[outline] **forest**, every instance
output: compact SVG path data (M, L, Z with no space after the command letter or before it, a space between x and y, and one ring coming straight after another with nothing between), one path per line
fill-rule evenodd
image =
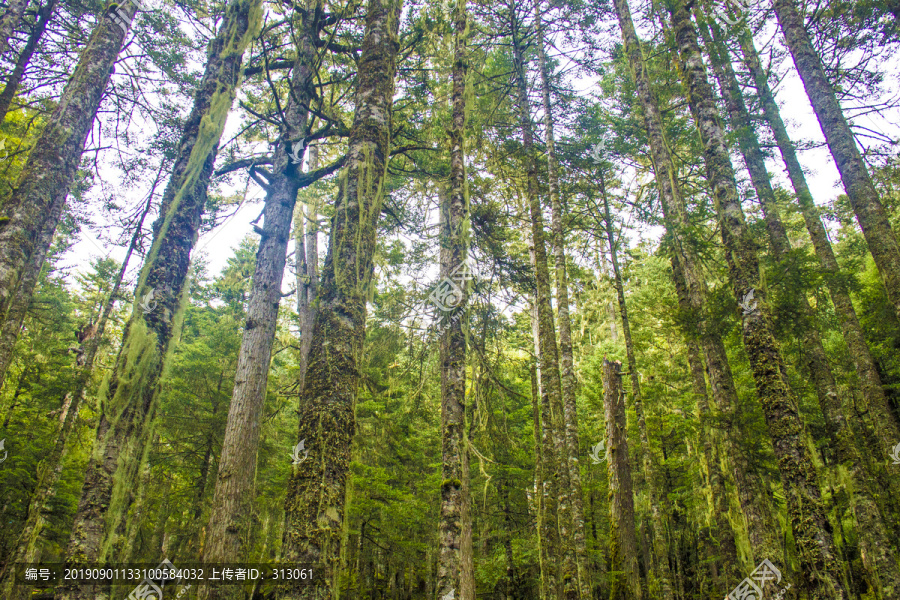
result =
M0 599L11 600L900 600L900 2L890 0L2 0L0 18Z

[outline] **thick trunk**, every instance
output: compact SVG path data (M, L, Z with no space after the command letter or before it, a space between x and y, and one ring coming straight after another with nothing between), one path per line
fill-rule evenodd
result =
M137 9L131 2L121 5L118 13L107 12L100 20L79 60L78 66L65 88L58 104L30 153L13 192L3 205L0 217L0 321L5 319L24 273L39 245L45 222L57 203L64 202L78 169L85 144L126 32L117 22L130 24Z
M775 12L786 42L838 169L850 202L879 271L889 299L900 319L900 245L859 151L855 139L841 107L828 80L820 58L815 51L804 25L803 16L798 10L794 0L775 0L774 5Z
M748 34L740 37L744 63L752 75L766 119L772 131L796 194L798 204L821 266L827 274L826 281L832 301L840 318L843 337L847 344L857 374L865 405L856 409L859 413L872 415L866 428L871 443L880 450L882 455L889 455L893 446L900 437L897 416L891 408L887 398L874 360L868 347L859 321L851 300L846 280L842 274L817 208L815 204L794 146L789 136L752 39Z
M635 533L633 490L628 451L626 415L621 377L621 365L618 361L611 363L604 359L603 366L603 379L606 432L606 448L610 503L610 557L613 570L618 572L612 581L611 600L642 600L642 592L639 579L637 548Z
M605 226L613 271L629 370L632 384L632 396L637 418L641 449L641 458L643 474L648 488L648 498L650 504L654 569L657 580L651 587L651 593L657 594L665 600L672 600L673 596L665 526L659 509L661 501L655 482L655 467L646 426L640 383L624 292L624 286L619 265L612 219L601 164L599 177L604 213Z
M299 440L304 442L310 456L292 469L287 495L283 553L285 561L308 564L318 571L314 585L293 585L279 591L279 599L331 597L340 563L346 487L355 422L354 413L365 328L367 290L371 282L378 221L384 196L384 184L391 141L391 121L401 2L370 0L359 68L356 112L350 136L347 167L342 173L331 229L329 249L320 286L309 362L300 408Z
M671 239L671 258L676 289L680 289L679 280L684 288L679 294L679 302L685 302L681 322L687 337L691 339L697 338L705 356L712 394L718 412L726 422L730 421L738 399L725 348L718 330L710 320L706 306L707 289L701 273L700 264L691 244L691 228L665 136L660 108L652 90L646 64L626 0L616 0L615 4L624 41L630 58L629 63L641 103L667 232ZM782 556L766 494L761 491L758 483L741 463L740 434L735 427L728 427L722 437L725 461L733 471L743 512L747 522L751 548L758 557ZM751 569L755 564L751 555L743 569ZM724 538L719 543L727 544Z
M57 0L48 0L39 10L36 22L30 31L28 39L22 51L19 55L14 68L7 78L5 87L0 94L0 124L4 121L13 99L24 76L25 71L50 20Z
M455 305L441 316L446 328L441 338L442 440L442 468L439 557L437 594L443 597L453 590L458 590L461 600L475 600L472 548L472 527L465 406L466 398L466 334L464 330L468 285L465 278L459 278L454 282L458 287ZM449 130L450 168L449 189L441 191L441 275L446 280L453 280L451 274L467 270L469 214L465 160L466 82L468 67L467 45L468 27L465 0L457 0L453 8L454 56L451 78L452 92L451 102L452 120Z
M548 421L543 424L550 430L555 460L544 463L554 471L548 475L556 482L558 501L556 515L549 517L557 523L559 539L557 550L561 559L558 584L562 586L562 595L567 598L578 598L578 574L571 531L572 519L566 446L558 351L551 300L551 287L542 210L540 202L530 102L528 96L521 26L514 17L511 23L516 83L517 105L522 132L526 166L527 199L531 218L531 237L535 278L535 297L539 342L539 362L542 402L549 405Z
M57 197L50 209L51 211L41 229L37 242L37 246L23 272L16 295L4 322L0 323L0 389L2 389L6 373L12 361L15 345L31 303L33 294L38 281L58 223L64 208L64 198Z
M760 278L756 245L747 228L736 187L734 171L730 161L712 92L697 42L697 36L683 1L678 0L669 9L680 56L683 77L692 113L701 137L708 179L715 199L734 295L739 304L746 301L752 289L758 296L758 306L744 311L741 329L746 350L778 462L805 585L812 600L847 599L839 567L834 555L830 524L826 518L814 464L804 440L804 429L798 413L796 399L784 380L785 366L772 331L771 319L764 292L759 287Z
M152 424L161 376L179 329L187 294L187 280L190 252L196 240L219 140L239 82L243 52L258 30L262 12L259 0L233 0L228 6L216 37L210 43L206 68L184 128L172 174L163 195L160 216L154 226L154 238L137 285L135 309L126 327L116 364L100 394L104 409L97 432L97 445L89 463L67 553L67 562L109 561L115 534L125 509L126 491L133 483L152 433ZM94 592L85 586L65 588L56 593L59 599L89 598Z
M11 38L13 37L16 29L21 23L26 9L30 0L10 0L7 4L7 8L0 20L0 55L4 54L9 50Z
M551 212L558 312L560 376L567 468L569 476L572 527L579 597L585 600L591 597L590 576L587 565L582 492L579 457L580 450L575 387L575 379L566 262L566 242L559 188L558 163L556 154L550 86L550 76L544 41L544 30L541 17L541 1L536 0L534 9L537 24L538 42L537 47L541 82L543 117L546 138L549 192L551 204Z
M289 95L284 112L284 130L274 152L273 171L265 201L264 218L241 347L239 351L234 386L225 430L204 554L204 562L223 563L236 561L246 556L252 522L261 416L265 400L272 347L275 336L287 250L296 198L302 183L300 165L294 164L291 154L300 155L301 151L293 146L308 136L308 106L313 96L312 83L316 61L316 40L322 14L319 1L309 0L296 25L297 55L293 65ZM211 585L200 587L200 598L234 599L244 596L240 586Z

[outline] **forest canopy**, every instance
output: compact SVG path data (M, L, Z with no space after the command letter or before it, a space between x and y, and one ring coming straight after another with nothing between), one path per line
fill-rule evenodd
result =
M900 26L897 0L357 0L2 0L0 8L0 519L0 597L9 600L376 600L763 600L900 600Z

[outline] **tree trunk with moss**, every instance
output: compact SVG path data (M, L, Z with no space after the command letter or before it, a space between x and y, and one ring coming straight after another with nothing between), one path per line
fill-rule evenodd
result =
M889 299L900 319L900 245L866 166L857 147L855 139L832 87L828 80L821 60L813 47L804 23L804 19L793 0L775 0L774 9L785 40L837 167L846 192L880 274Z
M865 428L872 446L879 449L881 455L889 455L893 446L900 437L897 416L892 409L887 398L874 360L866 342L862 328L852 303L846 278L841 272L826 231L810 191L794 145L789 136L752 39L746 32L742 32L741 45L743 60L753 79L765 117L772 131L796 194L797 201L820 264L826 275L826 283L835 309L840 318L842 332L855 368L865 405L855 410L863 414L871 414ZM881 480L885 482L895 479L891 476Z
M800 338L802 353L813 382L829 436L827 445L832 461L846 469L847 477L840 477L840 485L846 488L849 495L862 556L870 586L881 594L883 590L889 590L889 597L900 590L900 571L892 545L886 536L887 528L876 504L871 475L863 465L854 435L846 421L843 410L853 406L843 406L820 335L814 324L815 315L805 295L801 294L796 301L799 306L792 325ZM789 269L790 242L780 218L775 197L758 140L752 128L751 119L743 98L743 94L725 50L713 39L698 15L701 33L706 39L709 55L719 81L733 128L737 132L740 149L762 207L769 237L771 252L780 270ZM720 38L721 33L717 31L715 37ZM718 26L712 24L714 32Z
M660 108L651 86L646 60L640 46L626 0L616 0L615 5L632 75L641 104L644 121L650 143L651 156L669 241L673 275L681 312L679 321L689 345L695 338L704 352L711 391L719 417L729 423L738 399L725 348L718 330L710 320L706 306L707 289L691 239L691 226L665 134ZM743 513L746 518L751 552L767 557L782 555L775 531L775 521L767 504L768 499L747 469L740 468L739 434L735 427L727 427L720 439L723 449L724 477L734 477ZM731 556L731 546L736 545L741 531L732 527L725 510L727 503L713 494L719 508L714 516L722 557L724 578L734 580L740 569L747 570L755 565L752 554L738 566L739 556ZM704 421L708 424L718 415L711 415Z
M287 584L276 596L282 600L330 597L336 585L340 561L351 445L355 427L355 406L365 328L367 291L371 284L378 220L381 210L391 139L392 109L400 11L400 1L370 0L359 68L356 111L350 135L347 165L342 174L332 222L329 249L321 280L307 374L299 409L300 417L298 441L303 441L309 456L292 469L285 506L286 518L282 552L284 561L312 566L317 576L311 585Z
M544 40L544 29L541 16L541 1L536 0L534 8L537 25L537 47L541 82L543 117L546 138L549 193L550 198L557 299L557 320L559 331L559 360L565 443L569 479L573 537L579 597L585 600L591 597L591 582L586 551L582 489L579 457L580 453L579 432L575 389L576 385L574 368L566 259L566 241L559 187L558 164L556 153L550 85L550 75Z
M641 452L641 461L644 478L647 485L651 521L654 570L656 581L651 583L649 592L666 600L671 600L673 597L666 530L660 510L661 499L656 487L654 459L648 437L643 405L640 383L624 292L624 286L619 264L612 219L605 183L602 163L599 170L600 193L602 198L604 223L610 254L626 352L632 387L632 399L637 418Z
M4 121L12 102L24 76L25 71L37 47L38 43L42 37L51 18L56 5L56 0L48 0L38 11L36 22L31 28L26 43L18 57L12 72L7 76L5 85L0 95L0 124Z
M683 1L677 0L669 8L680 58L680 64L692 114L701 136L708 181L713 191L735 298L744 308L741 327L744 343L778 462L805 587L812 600L847 599L840 568L834 555L833 541L818 484L818 477L808 448L805 443L803 424L799 417L796 398L784 379L785 365L773 334L770 314L764 290L759 289L760 278L756 245L746 225L722 128L697 41L697 35ZM758 305L752 306L746 302L752 289L757 295Z
M603 360L603 381L606 430L606 450L610 505L610 559L614 570L619 572L612 581L610 599L642 600L643 596L639 578L634 512L633 489L628 450L626 412L621 377L621 362L611 362Z
M235 379L224 436L203 559L209 563L230 563L247 556L251 532L261 417L265 401L272 347L275 337L288 244L296 199L301 187L308 184L311 174L304 176L292 156L302 156L304 140L309 136L309 104L314 97L313 82L317 59L316 44L323 14L319 0L309 0L294 20L297 55L293 63L288 98L282 116L283 128L274 152L272 176L268 183L262 228L241 345L238 356ZM199 598L221 600L243 598L244 590L238 586L213 584L200 587Z
M160 215L153 228L154 236L137 285L135 309L124 331L122 345L114 368L101 388L100 397L103 410L97 432L95 450L89 462L66 556L67 563L113 560L114 536L126 510L127 490L134 482L152 435L152 425L161 378L179 331L188 292L187 279L191 249L196 241L219 140L239 82L243 52L258 31L262 10L259 0L233 0L228 5L216 37L210 42L204 74L194 98L194 106L185 123L172 173L162 199ZM71 600L94 597L90 586L61 587L57 594L58 600Z
M441 359L441 390L442 469L439 555L437 593L442 597L457 589L461 600L475 600L475 594L468 450L466 427L466 335L464 323L469 292L467 278L453 275L467 272L469 213L465 158L466 95L468 64L468 21L465 0L457 0L453 7L452 18L454 53L451 77L451 124L449 128L450 172L448 189L441 189L441 281L452 281L455 287L449 309L442 312L440 323L445 329L440 339Z
M41 232L49 215L54 214L53 207L64 202L79 166L87 138L126 34L109 11L100 18L72 76L65 88L56 107L30 153L15 186L15 190L0 208L0 323L5 319L27 268L41 241ZM131 2L121 6L117 19L129 26L137 10ZM48 225L54 231L56 224Z
M542 210L540 202L531 108L528 95L521 25L513 16L511 23L517 102L525 156L527 198L531 220L531 231L539 344L538 358L540 374L542 405L546 402L549 409L548 420L543 425L549 429L555 460L544 463L555 471L549 475L555 482L558 498L556 515L550 516L551 524L555 519L559 538L558 550L560 561L560 572L557 584L561 586L563 598L578 599L578 574L572 537L571 490L568 472L565 426L559 366L559 356L551 300L551 287Z
M5 54L10 48L10 43L11 39L14 35L16 29L22 22L29 0L10 0L7 4L6 10L0 20L0 55Z

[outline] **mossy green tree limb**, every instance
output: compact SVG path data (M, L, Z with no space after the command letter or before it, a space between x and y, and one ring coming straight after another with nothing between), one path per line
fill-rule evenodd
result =
M378 222L384 198L384 186L391 143L392 111L401 0L370 0L359 65L355 115L350 135L348 157L345 170L341 173L331 230L329 248L322 274L307 373L299 408L300 418L298 440L304 440L310 455L292 470L285 503L286 521L281 552L285 561L312 565L317 574L313 585L287 585L277 593L281 600L332 598L340 563L351 444L355 428L355 405L366 326L366 299L372 273Z
M163 196L159 217L153 227L153 242L143 265L136 290L134 311L125 328L122 345L115 366L100 391L102 410L94 453L89 464L66 555L68 563L113 560L115 535L128 509L128 490L133 487L152 436L152 427L161 378L177 337L187 296L187 279L191 251L196 241L220 138L240 80L243 53L260 28L262 9L260 0L233 0L228 4L216 35L209 44L204 74L194 97L194 104L184 126L173 169ZM59 600L92 599L94 592L90 586L63 586L56 592Z

